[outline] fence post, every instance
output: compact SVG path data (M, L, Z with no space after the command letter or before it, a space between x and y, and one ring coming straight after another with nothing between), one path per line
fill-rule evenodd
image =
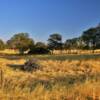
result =
M0 88L2 88L3 84L3 72L1 68L0 70Z

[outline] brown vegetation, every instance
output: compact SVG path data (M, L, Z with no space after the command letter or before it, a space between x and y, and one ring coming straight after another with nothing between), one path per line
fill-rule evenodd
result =
M2 70L1 82L0 96L0 100L12 100L10 99L19 100L94 100L92 99L100 100L100 60L71 60L73 61L65 60L65 61L41 60L39 61L39 65L41 65L41 69L31 72L31 73L20 70L21 65L22 65L27 61L24 59L12 60L4 59L0 58L0 70Z

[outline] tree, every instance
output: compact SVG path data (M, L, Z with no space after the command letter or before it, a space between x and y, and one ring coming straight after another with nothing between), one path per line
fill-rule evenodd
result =
M87 49L92 49L94 53L94 49L100 49L100 25L96 26L98 27L91 28L87 30L84 32L83 33L81 37L84 42L85 46L83 46Z
M7 45L8 44L10 48L14 49L18 49L20 53L21 54L25 53L23 52L29 49L33 46L34 46L34 42L33 39L29 38L29 37L28 33L17 33L19 34L15 34L11 39L7 41Z
M84 49L85 44L83 40L82 41L82 37L79 37L77 38L75 44L76 42L76 46L73 46L77 49Z
M54 49L61 50L62 50L62 36L60 34L56 33L55 33L51 35L50 36L48 40L48 48L53 51Z
M35 45L35 47L39 48L42 47L40 48L45 48L48 47L44 44L46 43L41 42L37 42Z
M83 33L82 38L85 44L85 48L86 47L89 49L94 49L96 45L96 32L97 32L96 28L91 28L89 29L84 32Z
M64 49L71 49L72 46L71 39L67 39L64 44Z
M69 39L65 41L64 46L65 49L78 49L79 47L79 45L80 41L79 40L81 39L77 38L71 38L73 39Z
M47 49L47 45L44 45L46 44L42 42L38 42L36 43L34 48L30 49L29 54L48 54L49 52L48 47Z
M100 23L97 27L91 28L83 32L83 33L80 37L76 38L69 39L65 41L64 45L64 49L92 49L94 53L94 49L100 49Z
M100 49L100 23L96 28L97 32L96 33L96 40L95 38L96 42L96 49Z
M0 50L1 50L5 49L5 44L0 38Z

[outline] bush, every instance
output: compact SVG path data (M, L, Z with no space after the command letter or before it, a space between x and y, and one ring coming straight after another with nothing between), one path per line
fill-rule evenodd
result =
M29 60L25 62L24 66L24 70L27 71L35 71L39 69L40 67L37 60L35 59L29 59Z
M28 54L48 54L50 52L47 48L37 47L39 48L35 48L29 51Z

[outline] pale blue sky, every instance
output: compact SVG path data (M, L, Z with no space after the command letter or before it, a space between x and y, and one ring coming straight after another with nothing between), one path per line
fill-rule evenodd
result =
M0 0L0 38L4 40L8 40L13 34L20 32L28 32L33 39L37 41L45 41L48 39L49 35L56 32L62 34L64 40L68 38L76 37L80 35L82 32L83 31L93 26L96 26L100 21L100 0Z

